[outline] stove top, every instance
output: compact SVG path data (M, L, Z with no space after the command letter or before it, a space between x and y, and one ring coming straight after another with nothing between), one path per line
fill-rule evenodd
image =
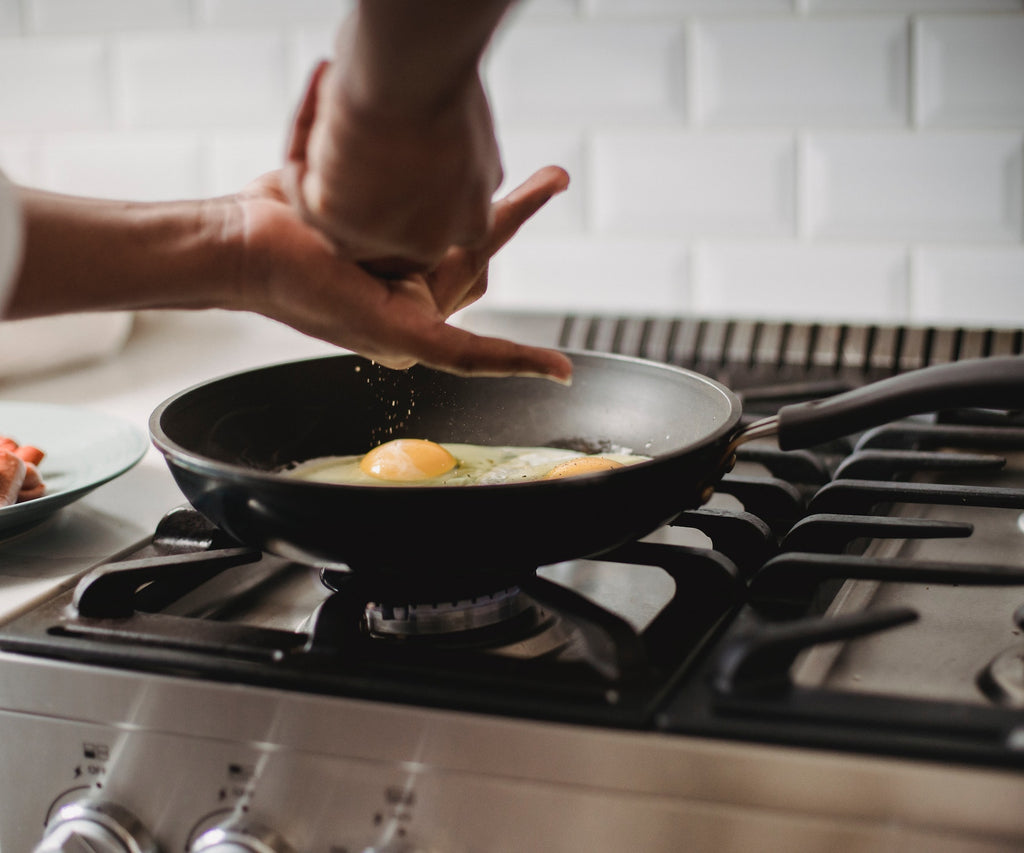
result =
M958 412L940 421L921 419L890 425L844 444L797 456L756 444L740 451L740 467L722 481L715 505L683 512L664 530L604 554L562 563L444 601L387 601L358 573L305 566L243 547L185 506L168 513L151 538L93 568L74 588L0 629L0 649L56 659L350 696L587 724L600 724L1024 767L1024 643L1019 639L1024 602L1024 428L1012 414Z

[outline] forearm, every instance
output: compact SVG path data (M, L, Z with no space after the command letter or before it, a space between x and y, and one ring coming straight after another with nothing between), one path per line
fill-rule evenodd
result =
M225 200L135 203L79 198L26 189L19 190L25 225L25 243L21 267L4 314L11 319L84 311L170 307L189 308L234 307L238 259L229 228L230 206Z
M487 96L479 72L480 57L512 0L363 0L339 32L334 60L316 68L297 112L288 149L285 174L288 196L301 215L354 258L380 271L432 270L451 246L474 246L487 231L491 199L502 180L501 160Z
M432 113L476 77L479 60L500 20L511 4L511 0L371 0L363 0L350 20L339 33L336 58L345 71L344 77L347 95L356 106L372 105L404 112Z

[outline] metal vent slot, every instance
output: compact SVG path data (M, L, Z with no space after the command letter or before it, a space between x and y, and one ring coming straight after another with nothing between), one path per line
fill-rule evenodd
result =
M591 315L586 317L568 315L563 318L557 343L561 346L629 355L675 364L709 374L739 388L786 380L838 380L854 386L891 374L961 359L1024 353L1024 330L962 328L902 325L803 323L698 317L676 318Z

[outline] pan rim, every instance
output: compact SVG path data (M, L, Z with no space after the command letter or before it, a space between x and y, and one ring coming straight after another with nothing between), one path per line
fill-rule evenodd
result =
M203 476L211 476L238 484L272 484L280 488L301 487L305 492L311 488L326 492L342 488L355 494L379 494L405 489L436 496L469 491L475 494L497 490L507 492L511 487L518 490L585 487L599 481L622 480L643 469L691 454L698 448L713 446L730 438L735 432L742 416L742 405L736 393L718 381L691 369L642 357L584 349L554 348L573 359L624 363L675 374L708 387L720 395L728 411L716 427L696 440L641 462L619 468L552 480L458 486L391 484L341 484L310 481L284 476L282 471L269 471L212 459L185 448L166 434L161 425L162 416L176 404L198 391L240 377L294 365L330 360L352 360L372 364L371 360L355 353L345 352L286 360L230 372L194 384L177 392L159 403L150 415L148 426L151 443L175 467ZM463 377L469 382L474 377Z

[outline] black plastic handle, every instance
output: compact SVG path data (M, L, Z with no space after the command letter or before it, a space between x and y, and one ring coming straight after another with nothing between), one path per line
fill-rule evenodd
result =
M1010 356L972 359L924 368L895 376L822 400L782 407L778 413L778 445L785 450L804 448L911 415L962 407L978 407L1015 410L1024 408L1024 357Z

